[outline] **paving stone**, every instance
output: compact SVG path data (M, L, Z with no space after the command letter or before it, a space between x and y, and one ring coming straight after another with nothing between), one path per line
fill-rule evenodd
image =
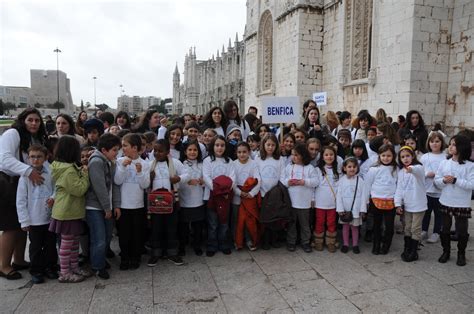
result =
M0 290L0 313L13 313L21 303L25 296L29 291L28 287L25 289Z
M153 310L153 291L151 282L145 282L137 281L132 285L129 283L103 285L102 283L98 283L95 288L94 294L89 309L89 313L151 313Z
M30 281L31 277L28 271L22 271L21 273L23 277L22 279L16 280L7 280L4 278L0 278L0 291L7 291L20 289L25 287L28 288L31 286Z
M79 283L69 284L56 281L49 281L46 283L39 285L34 285L30 290L16 311L19 313L77 313L87 313L89 306L96 284L101 282L103 280L98 280L93 277Z
M154 303L188 303L197 300L212 300L219 297L219 293L209 270L208 266L204 263L200 263L196 262L181 266L176 266L167 261L162 263L153 268L153 291Z
M348 297L349 300L365 313L405 313L409 311L412 313L425 313L422 307L398 290L396 289L388 289L384 290L353 295Z
M474 299L474 281L466 283L458 284L453 285L454 288L460 292L465 294L468 296L469 296ZM471 276L471 280L474 280L473 276L472 278Z
M218 296L214 298L206 299L197 299L182 303L170 302L154 304L153 309L153 313L211 313L228 313L222 301Z
M289 252L283 248L278 249L272 249L267 251L263 250L260 250L252 252L251 255L255 260L256 263L261 267L263 271L266 275L270 275L283 272L293 272L305 270L310 270L311 268L300 256L299 254Z

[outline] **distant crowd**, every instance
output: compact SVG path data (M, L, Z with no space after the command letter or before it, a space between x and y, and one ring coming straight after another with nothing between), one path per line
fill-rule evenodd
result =
M322 118L317 105L311 99L303 103L302 124L289 124L282 127L263 124L258 117L258 109L251 106L243 117L236 102L229 100L222 107L213 107L203 116L185 114L172 120L154 110L146 111L134 124L127 112L99 112L91 118L82 111L75 120L65 113L44 122L39 111L33 108L25 109L0 139L0 265L0 276L9 280L22 279L21 270L29 269L33 283L39 284L48 279L68 283L79 282L94 275L107 280L110 276L108 259L119 254L121 271L137 269L142 265L142 255L148 255L146 265L153 268L164 259L183 266L187 248L197 255L213 256L218 252L228 255L234 250L266 250L284 245L290 253L299 247L305 252L322 251L360 254L359 235L372 244L372 255L388 254L395 231L396 216L400 217L404 242L401 258L405 263L418 260L421 243L441 243L440 264L450 260L452 239L457 241L456 265L465 266L472 193L474 186L474 130L466 129L451 137L446 136L439 124L428 130L419 111L413 110L393 120L380 108L375 115L364 109L357 113L327 111ZM115 228L121 252L115 252L109 247ZM29 236L29 262L25 261L26 237Z

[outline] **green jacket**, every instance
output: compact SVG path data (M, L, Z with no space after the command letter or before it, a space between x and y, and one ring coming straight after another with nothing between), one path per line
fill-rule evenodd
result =
M75 164L54 161L51 166L52 177L55 182L55 199L52 211L52 218L63 221L64 220L70 220L81 219L85 217L85 195L89 186L89 180L88 173L83 171Z

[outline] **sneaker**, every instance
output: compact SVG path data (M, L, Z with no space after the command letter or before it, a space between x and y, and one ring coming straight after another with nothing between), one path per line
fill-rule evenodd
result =
M95 272L96 276L102 279L106 280L110 278L110 276L106 269L101 269L103 270L99 270Z
M421 240L426 240L428 239L428 235L427 231L422 231L421 234Z
M44 277L41 275L32 275L31 278L31 282L34 284L40 284L44 283Z
M84 281L85 278L82 276L74 274L69 273L64 275L62 274L59 276L58 281L61 283L78 283Z
M341 252L343 253L347 253L349 249L349 247L345 245L344 244L341 248Z
M437 243L439 241L440 237L438 233L434 233L427 239L427 243Z
M210 250L206 251L206 256L209 257L213 257L215 255L215 251L208 251Z
M302 248L305 253L310 253L312 252L312 248L311 248L310 244L302 244Z
M85 277L83 278L88 278L93 276L94 274L93 272L87 269L76 269L78 270L73 270L73 274L79 275Z
M45 277L49 279L54 280L59 278L58 272L56 270L50 269L46 269L46 271L44 273Z
M150 256L149 260L148 258L147 266L152 267L156 266L158 262L159 258L156 256Z
M287 250L291 252L294 252L296 249L296 245L294 244L287 243Z
M359 246L354 246L353 249L353 253L355 254L359 254L360 253L360 249Z
M180 255L176 255L174 256L170 256L169 255L168 260L172 262L176 265L179 266L184 265L184 262Z
M232 251L230 250L232 249L223 249L222 252L224 255L230 255Z

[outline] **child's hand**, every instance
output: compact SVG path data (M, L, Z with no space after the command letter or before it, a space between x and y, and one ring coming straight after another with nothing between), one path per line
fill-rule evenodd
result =
M49 198L46 202L46 203L48 207L48 208L52 208L54 204L54 198Z
M291 186L295 186L299 184L298 182L300 181L296 179L291 179L289 180L288 181L288 185Z
M88 166L87 165L83 165L81 168L83 172L88 172Z
M241 198L251 198L251 197L248 192L241 192Z
M397 207L396 211L397 215L402 215L403 213L403 209L401 207Z
M203 178L199 178L199 183L200 185L204 185L204 181Z
M105 219L111 219L112 217L112 211L110 210L106 211L105 212Z
M188 185L196 186L200 184L200 179L192 179L188 181Z
M426 176L429 178L434 178L435 176L435 172L428 172Z
M454 181L454 176L448 175L443 177L443 182L447 184L449 183L453 183Z
M141 173L142 169L142 167L141 162L140 164L139 162L135 164L136 170L137 173Z
M412 173L412 166L409 166L405 168L405 171L408 173Z
M168 121L167 117L165 117L160 120L160 125L164 127L166 127L168 123Z
M116 221L117 219L118 221L121 216L121 212L120 208L114 208L114 213Z
M300 179L299 181L298 179L298 183L300 186L304 186L305 182L305 180L304 179Z
M30 227L28 226L26 227L22 227L22 229L21 227L22 231L29 232L30 231Z
M131 164L132 163L132 159L131 159L127 157L125 157L122 162L122 165L125 167Z
M171 176L170 180L172 184L176 184L176 183L180 182L180 177L176 175L172 177Z

